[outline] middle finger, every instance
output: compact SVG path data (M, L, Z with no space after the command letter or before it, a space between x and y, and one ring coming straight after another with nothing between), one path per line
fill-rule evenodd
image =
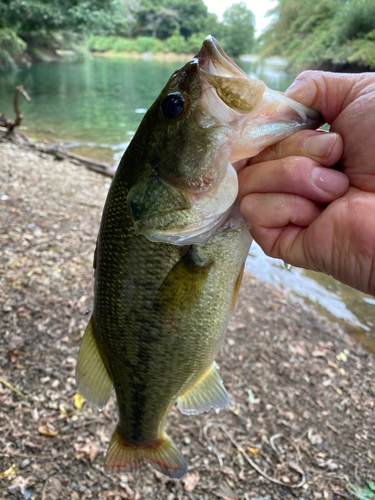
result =
M331 166L338 162L342 155L343 151L343 141L340 135L335 133L329 133L322 131L305 130L290 136L276 144L270 146L251 159L251 164L283 158L290 156L301 156L308 157L316 161L325 166Z
M243 169L239 174L239 191L238 195L240 200L249 193L285 193L296 194L308 198L313 201L324 204L329 203L341 196L347 191L349 185L349 181L346 175L341 172L323 167L318 163L306 157L289 157L278 160L268 161L261 163L251 164Z

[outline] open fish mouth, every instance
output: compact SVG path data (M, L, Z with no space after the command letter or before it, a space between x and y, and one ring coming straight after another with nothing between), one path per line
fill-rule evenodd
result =
M225 54L212 36L207 36L201 49L192 61L175 73L172 88L166 96L170 99L168 113L177 113L177 121L173 122L177 130L184 130L187 136L180 134L175 146L183 145L179 156L174 156L174 151L169 150L174 160L167 159L164 164L160 162L153 174L140 179L129 191L128 204L136 233L143 235L151 241L179 245L204 245L225 220L238 195L238 179L232 163L239 160L252 157L265 148L304 128L317 129L324 121L319 113L302 105L267 87L264 82L252 79ZM178 77L189 74L188 81L197 81L199 90L198 97L194 97L194 104L185 119L178 120L184 109L183 101L189 102L191 94L184 82L178 87ZM214 179L209 187L205 186L205 179ZM173 165L164 170L162 165Z
M231 77L248 78L248 75L233 62L223 51L215 38L209 35L204 41L201 49L196 57L198 60L200 70L213 75L219 75L225 77Z
M237 174L232 165L228 163L226 174L218 185L211 191L197 194L189 193L181 193L188 205L184 205L182 199L179 209L174 211L165 213L149 211L147 216L136 220L136 212L133 201L136 197L131 190L128 196L128 203L133 220L136 234L141 234L151 241L167 243L180 246L193 244L204 245L225 220L238 195L238 183ZM160 187L167 193L175 189L163 182ZM150 189L155 189L154 184Z

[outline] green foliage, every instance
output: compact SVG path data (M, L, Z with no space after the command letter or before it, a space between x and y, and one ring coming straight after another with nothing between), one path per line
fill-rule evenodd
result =
M205 35L202 39L202 40L209 34L220 40L222 39L222 25L219 21L217 15L213 13L208 13L205 24L205 29L202 31L206 34Z
M141 53L148 52L155 53L163 50L163 44L160 40L150 37L139 37L135 40L131 40L126 38L113 36L91 36L87 41L88 50L100 52L110 51L119 52L136 52Z
M89 50L99 52L103 52L113 50L117 40L116 37L112 36L90 36L87 40L87 46Z
M135 52L136 50L135 46L136 42L137 41L121 37L113 37L114 41L110 50L112 50L116 52Z
M155 53L162 50L163 45L161 41L157 39L150 37L138 37L135 42L134 46L134 50L139 53L149 52L151 53Z
M186 41L184 37L179 35L174 35L170 37L165 41L165 43L166 47L169 51L177 53L185 53L189 52L189 50Z
M254 41L255 17L252 11L247 8L245 2L239 2L226 9L223 15L223 23L222 32L224 49L228 52L229 55L236 56L242 54L251 52Z
M203 0L168 0L168 6L172 9L178 12L179 18L179 30L181 35L186 38L190 37L194 33L198 33L204 31L208 14L207 6L204 4Z
M15 64L14 58L23 54L26 48L26 43L16 35L15 31L8 28L0 29L0 69L15 69L16 65Z
M374 0L352 0L346 4L344 8L340 9L335 17L333 25L338 43L340 44L344 43L348 40L354 40L363 38L371 31L375 28L375 4Z
M278 5L269 13L276 16L260 39L262 56L279 55L288 59L292 68L297 71L308 68L346 68L349 64L354 64L365 69L375 69L375 38L374 34L375 20L375 0L279 0Z
M27 36L33 33L60 30L80 32L90 32L96 34L111 34L120 32L126 28L126 19L124 6L120 0L94 0L90 1L80 0L8 0L0 3L0 27L13 27L19 36Z
M357 498L360 500L375 500L375 484L368 480L366 480L367 484L368 484L368 488L362 488L359 486L353 484L349 484L350 488L350 493L351 493Z
M69 29L80 32L102 35L115 34L122 34L126 33L128 23L125 10L122 3L117 0L102 2L80 1L68 10L69 22Z
M205 33L195 33L190 36L187 41L187 52L196 54L201 48L206 35Z
M254 25L254 17L243 2L234 5L226 11L224 23L220 23L216 15L209 12L203 0L11 0L0 0L0 30L9 29L14 35L16 40L25 42L27 53L53 59L53 52L58 53L68 50L84 55L84 50L124 52L146 52L171 51L179 53L197 52L206 34L211 34L221 40L233 56L250 51L253 43ZM2 66L13 67L15 54L0 43Z
M101 52L111 51L116 52L136 52L141 53L148 52L152 53L161 52L188 53L196 53L200 50L203 41L206 35L202 33L198 33L193 35L187 40L179 35L174 35L163 41L150 37L139 37L135 39L130 39L122 37L112 36L91 36L86 39L86 46L90 51Z

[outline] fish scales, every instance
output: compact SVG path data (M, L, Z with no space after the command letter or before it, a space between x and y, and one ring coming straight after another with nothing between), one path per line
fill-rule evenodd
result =
M213 362L220 341L224 335L231 305L234 285L248 250L250 237L244 224L234 229L229 228L220 232L204 247L196 247L196 252L201 253L211 262L213 268L208 276L201 294L190 307L189 315L183 322L176 316L167 322L155 299L165 279L189 248L149 242L142 236L136 238L130 217L116 207L113 211L112 206L126 206L127 191L115 188L121 183L113 182L102 221L100 237L104 244L98 247L97 262L98 278L96 282L93 322L94 334L115 387L120 414L120 429L130 442L148 443L160 438L160 431L167 415L184 386L210 367ZM207 312L207 302L214 306ZM118 242L118 233L123 235ZM239 249L233 253L233 247Z
M226 56L214 38L208 37L196 57L174 73L144 118L121 161L108 193L100 227L94 259L95 277L95 296L92 316L84 334L77 364L77 382L81 394L98 409L104 409L114 386L120 418L106 456L106 467L111 470L136 471L146 462L173 479L182 477L188 471L185 459L164 430L167 416L177 400L179 411L190 414L228 407L229 398L214 361L227 327L241 281L244 264L252 239L235 203L239 183L231 162L253 156L265 147L303 128L317 128L322 122L319 114L267 88L263 82L252 80Z

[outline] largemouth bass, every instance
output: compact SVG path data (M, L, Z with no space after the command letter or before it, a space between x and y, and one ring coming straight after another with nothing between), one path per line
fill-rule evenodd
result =
M93 313L84 335L77 363L77 382L81 394L99 410L104 408L114 386L120 418L106 456L106 468L113 470L135 471L145 462L170 477L181 478L186 472L187 466L183 456L164 430L168 413L177 400L180 412L191 414L227 407L229 398L214 362L215 356L223 339L241 281L243 267L252 240L235 204L238 186L232 162L253 156L267 146L303 128L316 128L323 123L319 114L267 88L263 82L251 79L225 55L214 38L208 37L196 57L174 73L144 118L123 157L110 188L103 213L94 259L95 277L95 297Z

